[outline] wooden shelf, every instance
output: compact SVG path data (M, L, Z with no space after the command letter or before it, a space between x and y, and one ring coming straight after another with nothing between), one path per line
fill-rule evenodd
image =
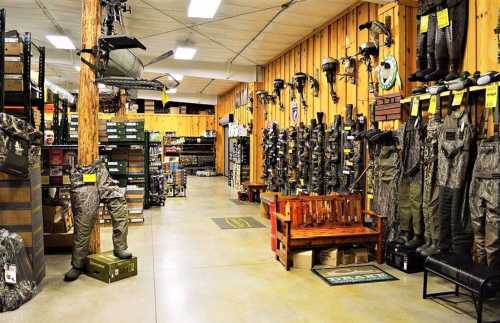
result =
M426 93L425 94L415 95L407 97L401 100L400 103L403 104L411 103L414 98L418 97L420 101L429 100L432 94ZM476 92L485 90L490 84L489 85L479 86L473 86L469 88L470 93L471 92ZM450 96L453 92L461 92L459 91L445 91L439 94L440 97L446 97ZM496 82L496 86L500 86L500 82Z

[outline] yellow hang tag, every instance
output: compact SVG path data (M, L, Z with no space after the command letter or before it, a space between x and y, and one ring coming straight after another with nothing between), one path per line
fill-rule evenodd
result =
M50 183L50 177L48 176L41 176L42 184L43 185L49 185Z
M161 93L161 100L163 104L164 105L169 102L169 97L165 88Z
M454 95L452 103L452 106L460 106L462 103L465 91L458 91L453 93Z
M429 106L428 113L434 115L432 114L436 114L437 108L437 97L435 95L431 95Z
M96 174L94 173L90 174L83 174L83 182L86 183L96 183Z
M448 8L446 8L437 12L438 28L443 29L441 28L445 28L449 26L449 19Z
M304 184L304 179L301 178L300 181L301 186L305 185Z
M497 82L492 84L488 85L486 89L486 108L488 108L492 109L496 108L498 100L498 86Z
M420 22L420 33L426 33L428 32L428 28L429 16L427 15L423 16L422 15Z
M373 200L374 197L373 194L367 194L367 198L370 200Z
M349 154L351 151L351 149L344 149L344 153L347 154Z
M413 117L417 117L418 116L419 108L419 97L415 97L412 102L411 116Z
M344 129L346 131L350 131L351 129L351 127L349 126L345 126Z

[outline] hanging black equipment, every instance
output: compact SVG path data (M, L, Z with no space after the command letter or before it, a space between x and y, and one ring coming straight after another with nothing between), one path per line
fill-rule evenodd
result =
M305 73L301 72L297 72L293 77L293 81L294 79L295 86L301 98L302 106L305 110L308 106L305 100L304 94L305 84L307 81L308 77Z
M284 111L284 107L283 103L281 99L281 92L285 87L285 81L281 79L275 79L273 83L274 87L274 93L277 98L278 98L279 108L280 106L280 111Z
M329 57L323 59L322 65L322 69L326 76L328 84L329 84L330 88L330 94L332 99L334 103L337 103L339 98L338 97L336 93L335 84L336 80L336 76L338 69L339 65L339 61L333 58Z

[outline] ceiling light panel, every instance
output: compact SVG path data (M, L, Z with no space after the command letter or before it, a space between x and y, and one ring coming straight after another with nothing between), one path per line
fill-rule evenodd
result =
M55 47L59 49L62 49L75 50L76 48L69 37L65 36L55 35L47 35L46 37L49 42Z
M192 60L195 55L197 51L197 49L188 47L177 47L176 52L175 50L174 58L180 60Z
M188 11L188 17L195 18L213 18L215 15L220 5L221 0L191 0Z

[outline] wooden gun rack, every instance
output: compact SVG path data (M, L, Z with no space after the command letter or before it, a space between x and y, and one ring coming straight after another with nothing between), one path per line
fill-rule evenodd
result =
M374 244L376 248L375 256L378 263L382 263L382 249L383 221L379 215L369 211L362 211L362 195L349 195L336 194L324 196L276 197L276 236L277 242L276 257L289 271L292 252L296 250L308 250L348 245ZM372 226L368 226L363 215L374 219Z

